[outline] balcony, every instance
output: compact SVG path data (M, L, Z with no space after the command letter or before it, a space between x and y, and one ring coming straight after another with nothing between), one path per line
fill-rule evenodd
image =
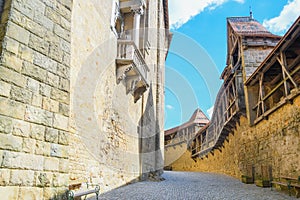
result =
M149 74L149 69L141 53L133 41L129 40L118 40L117 45L117 54L116 63L117 67L116 71L117 77L117 84L123 81L126 87L126 94L131 93L134 97L134 102L136 102L143 94L149 86L148 78Z
M120 0L120 9L122 13L129 13L133 10L139 8L143 8L147 5L146 4L145 0Z

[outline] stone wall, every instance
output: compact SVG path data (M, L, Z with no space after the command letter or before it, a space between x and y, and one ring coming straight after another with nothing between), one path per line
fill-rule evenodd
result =
M49 199L65 191L68 181L69 173L68 162L68 130L69 108L70 55L71 1L31 0L6 0L1 18L1 54L0 77L0 160L1 166L0 187L1 199L16 199L20 198L29 199Z
M180 159L172 165L172 170L201 171L214 172L227 174L239 178L247 173L247 166L254 166L255 173L255 177L259 177L262 175L261 166L270 166L272 170L272 174L273 178L277 178L280 176L285 176L298 177L300 170L300 159L299 155L300 147L300 125L299 121L300 117L300 96L293 100L293 104L287 104L285 105L269 116L268 120L264 120L258 123L257 125L250 127L246 118L245 117L241 117L236 129L228 138L228 142L224 142L224 147L220 150L215 150L202 160L198 158L194 161L191 157L191 152L188 151L184 153Z
M100 185L102 193L143 177L147 178L150 173L161 173L163 166L163 98L164 66L166 52L165 35L162 0L149 1L149 38L150 48L144 57L150 69L150 86L141 99L135 103L132 95L126 93L126 88L123 82L117 84L116 71L117 37L111 29L112 1L80 0L7 0L1 18L0 33L1 48L0 87L0 194L7 194L2 199L58 199L62 197L71 182L87 182Z
M163 166L162 150L164 145L161 140L163 132L163 117L158 118L157 113L162 111L162 107L157 108L157 103L162 104L163 92L157 92L157 78L159 73L163 73L164 65L164 60L159 61L158 57L165 57L165 51L157 51L156 47L158 42L164 42L164 34L157 34L158 21L157 14L162 15L161 11L157 13L157 8L161 1L150 1L148 6L149 14L149 25L153 34L149 34L149 41L151 48L145 56L146 63L150 69L150 86L141 99L135 103L132 95L126 92L124 82L117 83L115 60L117 56L117 37L110 27L112 12L112 1L101 2L90 0L73 0L72 26L71 93L71 117L70 122L72 137L70 144L70 179L75 181L84 179L94 184L100 184L101 192L105 192L141 178L147 178L149 173L162 170ZM159 26L163 27L163 20Z
M242 66L244 66L243 77L245 82L249 77L250 77L257 68L265 59L273 49L275 47L279 40L279 38L254 38L248 37L250 38L246 38L242 39L243 47L241 50L242 56Z
M244 50L243 53L244 57L243 62L244 60L245 71L244 73L246 77L243 78L247 78L245 80L250 77L257 68L262 62L269 54L272 50L272 48L264 48L260 47L262 48L249 48Z
M173 163L174 162L182 156L187 150L187 142L183 142L183 143L165 146L165 150L164 155L165 153L164 166L166 167Z

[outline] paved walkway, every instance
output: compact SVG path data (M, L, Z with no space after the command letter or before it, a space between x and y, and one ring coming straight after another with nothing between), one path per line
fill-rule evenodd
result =
M100 196L100 200L168 200L293 200L297 198L273 191L269 188L261 188L251 184L250 185L244 184L237 180L231 177L217 174L208 173L186 172L164 172L163 177L167 180L160 182L148 182L150 181L136 183L113 190Z

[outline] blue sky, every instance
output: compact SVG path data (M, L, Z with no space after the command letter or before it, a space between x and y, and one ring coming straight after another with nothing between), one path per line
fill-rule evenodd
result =
M239 16L249 16L249 7L251 6L254 18L264 25L270 31L275 34L283 35L300 13L300 0L183 0L169 0L169 7L171 30L174 34L166 64L165 101L165 129L176 126L188 120L196 108L200 107L209 117L219 88L222 83L219 77L225 66L226 52L227 48L226 43L226 17Z

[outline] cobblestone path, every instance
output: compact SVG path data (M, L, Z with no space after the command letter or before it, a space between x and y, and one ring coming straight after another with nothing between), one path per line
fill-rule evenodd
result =
M163 200L236 200L294 200L296 198L274 191L269 188L261 188L251 184L250 185L244 184L237 180L231 177L217 174L208 173L186 172L170 172L166 171L162 176L167 180L159 182L140 182L125 186L111 191L100 196L100 200Z

